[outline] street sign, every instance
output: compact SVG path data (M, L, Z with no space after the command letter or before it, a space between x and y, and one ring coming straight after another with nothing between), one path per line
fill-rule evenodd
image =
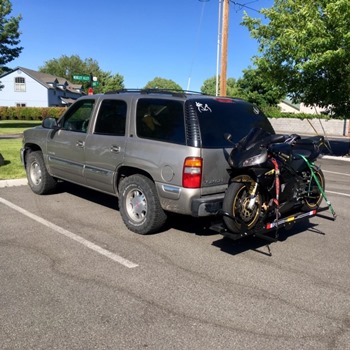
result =
M93 95L94 91L93 92L93 88L90 87L88 90L88 95Z
M76 74L74 75L73 76L73 80L88 81L90 81L90 75L82 75Z
M97 81L93 81L92 83L92 87L96 87L99 86L99 82Z

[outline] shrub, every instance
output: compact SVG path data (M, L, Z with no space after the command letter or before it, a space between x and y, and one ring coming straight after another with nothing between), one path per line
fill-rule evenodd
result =
M47 117L53 117L57 118L61 116L64 111L66 111L66 107L0 107L0 120L42 120Z

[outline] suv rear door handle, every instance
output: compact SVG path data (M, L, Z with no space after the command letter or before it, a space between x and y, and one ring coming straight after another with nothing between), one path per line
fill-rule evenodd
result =
M121 149L120 146L112 145L110 149L111 152L119 153Z

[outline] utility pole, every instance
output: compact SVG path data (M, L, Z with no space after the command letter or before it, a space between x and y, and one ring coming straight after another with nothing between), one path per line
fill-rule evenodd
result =
M226 96L227 92L227 55L228 39L228 35L229 13L229 1L231 0L223 0L223 12L222 35L222 39L221 58L221 62L220 85L220 95L222 96Z

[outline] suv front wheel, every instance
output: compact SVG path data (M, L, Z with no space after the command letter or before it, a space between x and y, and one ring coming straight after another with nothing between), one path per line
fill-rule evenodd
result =
M41 195L45 194L50 193L56 188L57 182L48 172L45 165L42 152L40 151L33 151L28 154L26 158L26 171L27 175L28 183L32 191L37 194Z
M139 234L147 234L159 231L166 222L167 217L160 204L154 183L148 177L138 174L132 175L122 180L119 186L119 209L123 220L128 229Z

